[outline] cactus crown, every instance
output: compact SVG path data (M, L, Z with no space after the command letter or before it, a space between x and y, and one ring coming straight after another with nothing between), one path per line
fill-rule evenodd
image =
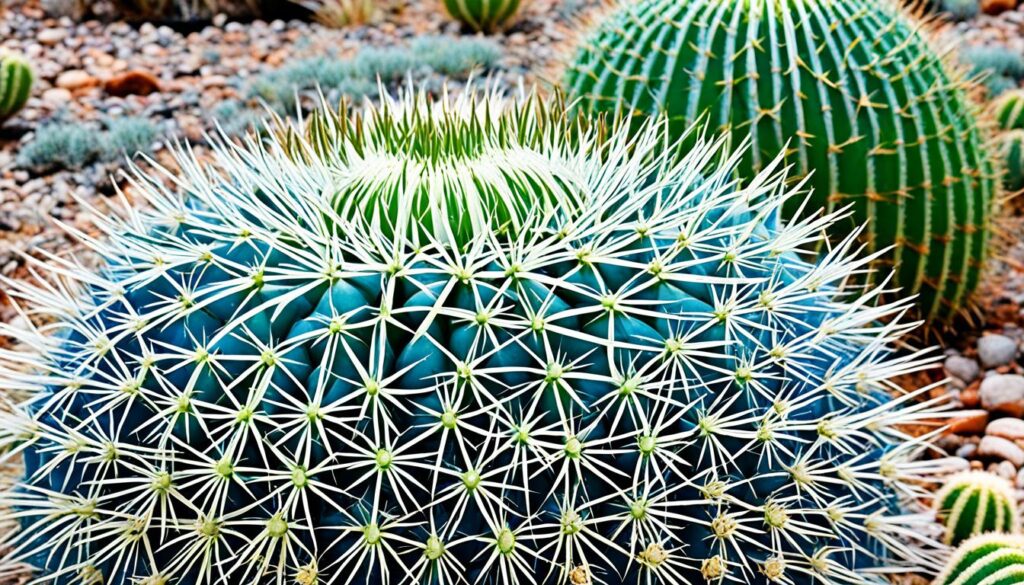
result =
M11 117L24 107L30 96L35 77L30 64L21 56L0 53L0 123Z
M914 24L890 0L745 0L737 3L714 0L643 0L622 5L597 26L568 68L564 85L590 111L633 110L644 113L667 112L677 135L696 121L731 136L737 148L749 141L752 147L744 150L738 174L749 179L784 150L794 177L809 177L814 203L803 209L792 203L785 211L791 216L802 210L852 208L853 216L836 226L834 233L841 237L857 226L866 225L862 240L870 250L892 249L875 263L881 278L894 271L903 295L916 294L923 318L938 321L949 319L963 309L976 285L988 253L991 213L999 185L965 92Z
M1020 520L1012 485L1005 479L987 472L973 471L955 475L949 478L935 497L934 503L935 511L945 526L945 535L944 539L946 544L957 545L973 536L989 532L1014 533L1019 531Z
M98 219L103 239L80 235L107 263L99 272L56 258L46 285L11 284L11 295L48 325L39 330L1 329L28 349L0 353L0 385L28 395L0 424L3 452L26 460L25 482L0 498L23 527L8 537L7 560L36 565L43 579L101 578L105 584L174 583L459 582L498 583L743 580L878 582L891 567L935 561L903 535L916 533L903 504L923 495L905 480L921 443L904 439L903 424L934 415L933 404L890 394L889 377L914 371L932 360L917 352L894 357L890 347L909 327L898 318L908 305L869 303L879 291L851 297L838 287L869 261L855 257L853 234L817 264L800 260L836 215L780 223L779 210L793 196L776 166L741 187L731 177L739 158L721 153L722 144L698 141L680 161L666 152L664 120L637 130L614 126L606 138L532 96L513 103L471 92L443 105L410 94L358 120L326 111L304 128L217 149L212 164L179 152L178 193L139 172L135 187L151 209ZM446 144L470 134L478 146ZM437 212L454 199L461 214ZM427 145L408 155L394 145Z

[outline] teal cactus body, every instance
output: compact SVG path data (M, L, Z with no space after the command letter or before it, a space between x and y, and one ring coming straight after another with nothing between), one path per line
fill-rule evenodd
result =
M992 205L997 199L998 177L964 91L914 23L891 2L871 0L639 0L612 11L583 44L565 75L566 88L589 111L667 112L677 137L691 124L702 120L710 130L730 134L734 149L748 143L740 165L740 175L750 178L785 148L793 179L810 176L805 186L813 189L812 204L801 208L793 202L786 211L789 216L851 206L853 216L833 227L833 236L842 237L864 224L862 239L871 252L891 248L875 263L877 280L893 274L902 295L917 294L921 315L932 322L950 319L964 308L976 287L989 251Z
M1006 132L998 137L1005 172L1003 183L1007 190L1014 192L1024 189L1024 130L1017 129Z
M0 123L2 123L20 111L26 104L30 96L35 77L30 64L22 57L9 54L0 54Z
M444 6L451 17L479 32L494 32L504 28L510 24L521 8L522 0L443 0Z
M615 129L567 116L562 105L530 97L515 102L471 92L440 104L410 95L359 116L321 112L302 129L283 129L245 146L221 145L208 164L178 153L180 195L140 173L135 188L149 209L99 220L104 238L88 242L107 262L99 272L61 260L51 270L60 287L11 283L9 294L48 326L0 329L20 343L0 359L0 385L26 398L0 420L0 453L26 461L24 485L0 496L22 528L6 539L6 561L32 563L43 578L65 585L84 573L109 585L339 583L698 583L719 578L749 583L876 583L892 567L939 567L934 550L902 538L917 531L907 503L926 495L913 484L921 440L903 442L903 425L937 416L933 403L894 390L889 379L935 363L923 353L894 353L906 302L879 305L839 290L846 277L867 267L850 236L814 265L799 258L836 216L782 223L779 210L790 197L778 166L739 187L720 143L697 142L680 161L662 148L666 125Z
M954 553L943 570L932 585L1018 585L1024 582L1024 538L1015 535L997 534L987 534L974 537L964 542Z
M1006 130L1024 129L1024 90L1014 90L1006 93L1001 97L996 105L996 119L1001 129Z
M991 473L978 471L959 474L948 479L941 490L936 494L934 504L936 514L945 527L944 543L956 546L973 536L989 532L1010 533L1018 533L1020 521L1012 486L1008 481Z

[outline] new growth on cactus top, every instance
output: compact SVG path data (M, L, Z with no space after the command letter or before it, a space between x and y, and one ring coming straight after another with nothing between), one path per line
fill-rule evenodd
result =
M25 348L0 352L0 385L26 395L0 422L6 457L25 457L23 485L0 496L22 528L5 539L7 563L31 562L40 578L66 584L93 577L108 585L240 583L705 583L882 583L894 567L939 567L919 524L931 521L904 505L923 495L911 480L928 464L911 462L924 443L905 434L903 425L935 417L935 404L899 391L888 379L930 364L924 353L892 353L908 303L876 304L880 290L841 291L844 279L867 268L853 233L812 264L800 259L842 215L812 215L784 224L778 213L795 198L777 161L743 186L732 177L744 154L727 155L721 142L696 141L683 158L668 155L665 120L636 128L585 122L532 95L514 100L472 90L437 102L411 92L357 115L322 111L301 127L282 128L266 141L219 145L211 164L179 151L175 190L137 170L134 185L151 209L98 218L103 238L78 234L106 263L96 271L61 257L36 263L40 284L5 283L39 329L0 328Z
M919 314L928 321L943 322L964 311L988 255L992 203L997 200L998 178L960 79L946 68L940 53L932 50L920 29L892 0L641 0L623 4L607 16L584 42L566 74L565 86L587 111L667 112L676 137L694 123L703 123L709 131L729 133L735 147L750 142L738 165L740 177L753 177L783 150L793 178L809 177L808 186L813 188L812 205L802 208L792 201L785 211L790 218L802 210L852 208L852 215L833 226L833 235L844 236L863 224L862 240L870 251L888 250L875 264L877 279L893 274L903 296L918 295Z

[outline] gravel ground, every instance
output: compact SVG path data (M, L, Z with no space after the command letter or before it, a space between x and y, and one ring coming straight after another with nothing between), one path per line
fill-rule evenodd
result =
M226 101L238 101L249 109L259 105L246 92L255 77L310 56L329 54L348 59L362 48L402 46L421 35L463 35L432 2L414 0L379 25L335 31L309 22L216 22L200 31L185 35L165 27L47 19L34 3L15 2L0 17L0 46L27 54L35 63L40 80L29 106L0 131L0 275L19 278L27 276L23 254L71 253L79 248L58 225L59 221L88 232L91 223L82 203L106 213L112 206L121 162L99 162L74 170L45 171L20 165L17 154L41 126L58 120L98 125L111 118L140 116L154 123L160 136L191 141L203 149L204 133L215 128L209 114ZM952 431L938 442L943 452L959 468L986 468L1015 481L1024 500L1024 324L1024 244L1019 239L1024 222L1016 216L1005 219L1006 247L995 263L973 326L958 328L939 339L948 356L944 369L924 374L916 383L951 379L934 392L948 396L958 408ZM514 87L522 76L527 83L550 84L551 71L568 48L579 21L594 13L603 0L533 0L515 28L493 38L502 51L501 59L484 74L495 82ZM981 16L966 22L942 25L945 39L963 46L1000 46L1024 59L1024 11L1024 7L995 16ZM112 96L108 82L129 72L160 87L148 95ZM162 164L170 164L166 137L152 144L153 157ZM15 324L18 318L0 290L0 320ZM439 86L438 74L414 81Z

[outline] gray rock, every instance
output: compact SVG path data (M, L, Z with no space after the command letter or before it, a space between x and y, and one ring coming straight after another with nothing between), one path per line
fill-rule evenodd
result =
M948 374L966 383L970 383L976 379L981 371L978 363L973 359L955 355L947 358L944 363L944 368Z
M982 405L987 411L1003 413L1018 417L1024 416L1024 376L1009 374L997 374L986 377L980 385L979 394Z
M977 347L979 358L983 366L987 368L994 368L1008 364L1014 360L1018 351L1017 343L1012 339L1006 336L997 334L990 334L982 337L978 340Z

